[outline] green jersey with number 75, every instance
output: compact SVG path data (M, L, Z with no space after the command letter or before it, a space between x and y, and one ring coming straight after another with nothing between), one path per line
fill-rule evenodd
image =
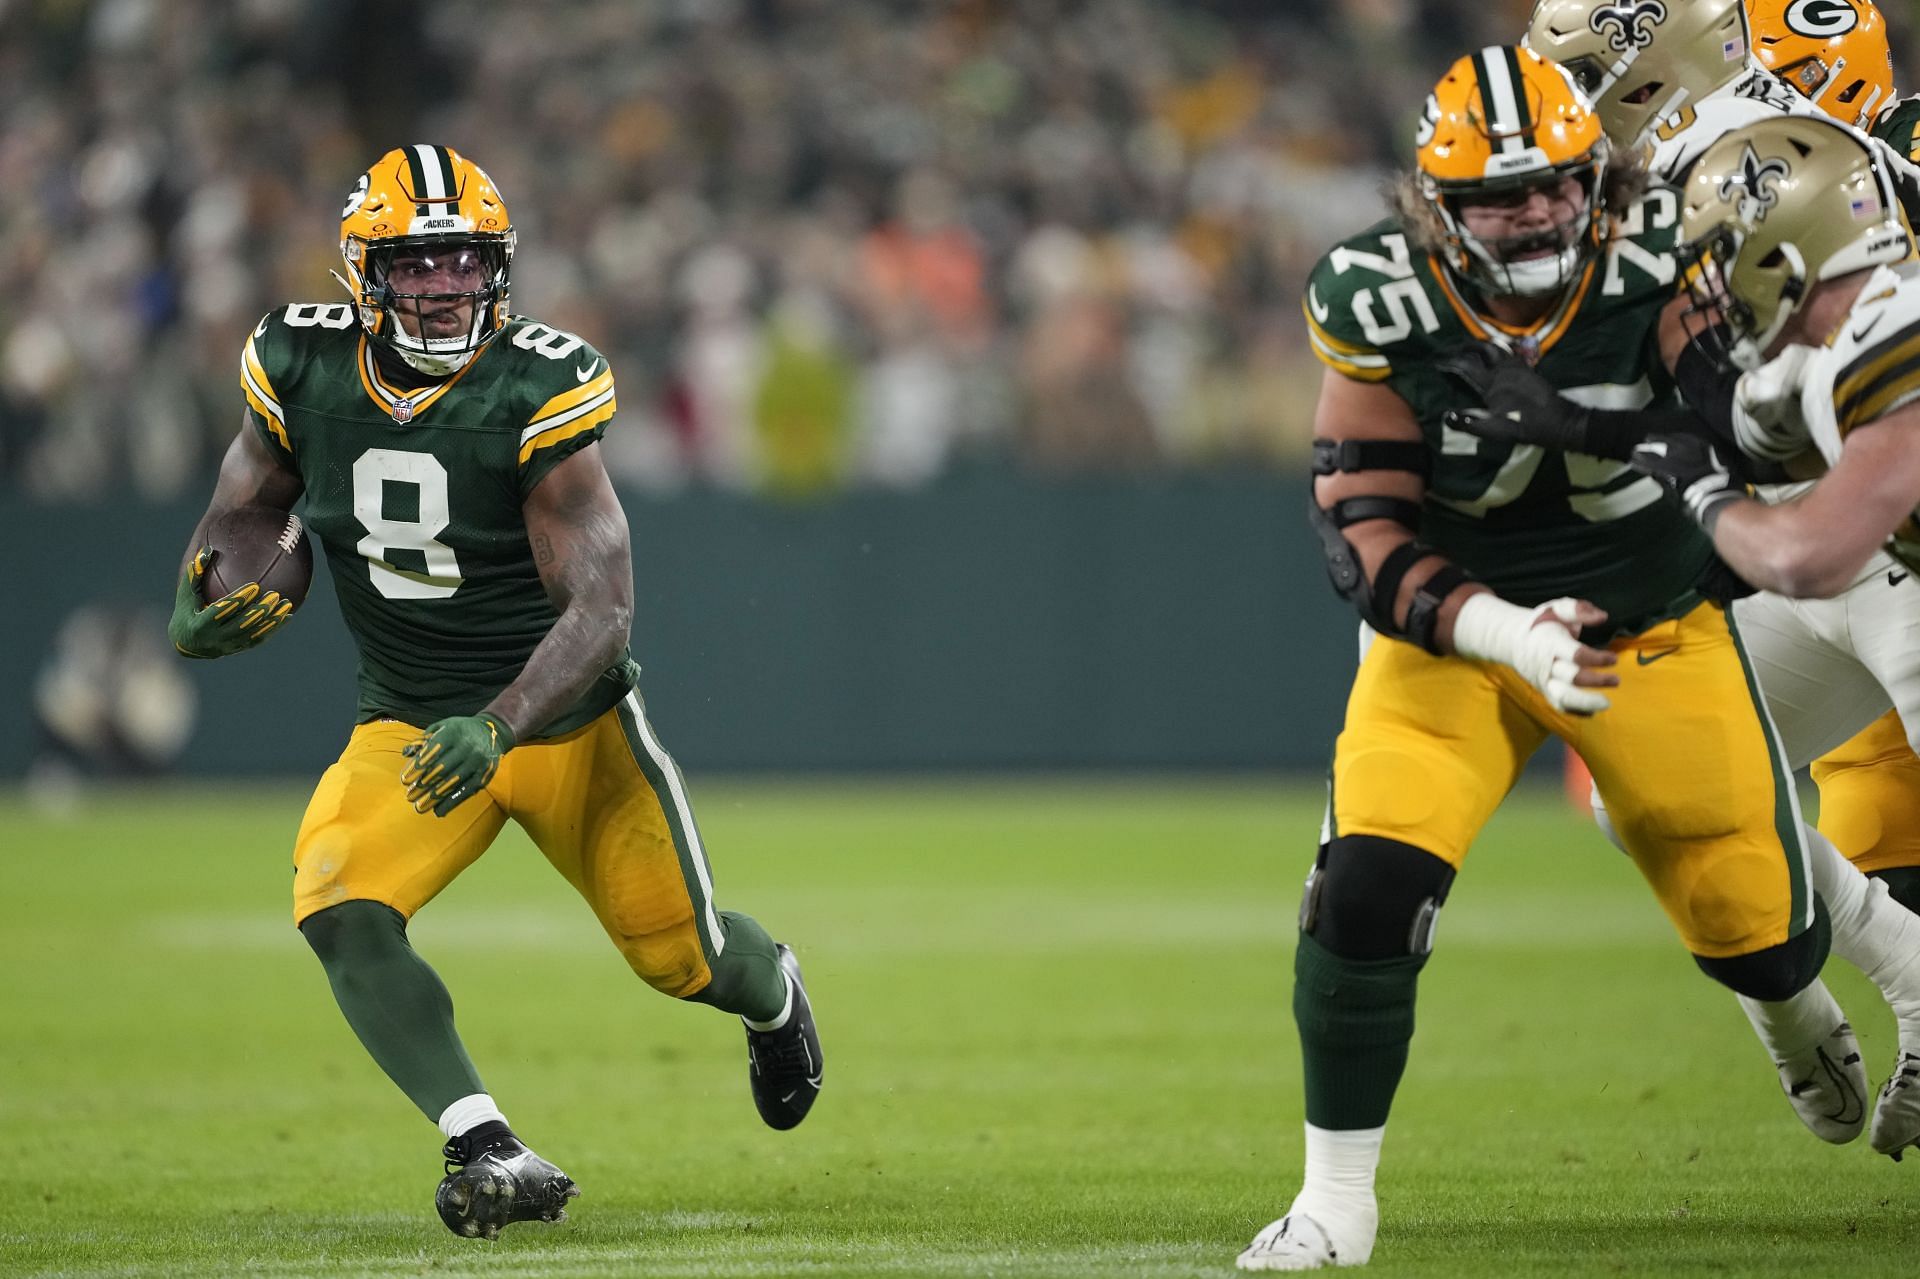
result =
M251 425L264 444L304 482L307 524L326 554L343 616L359 650L360 722L389 717L424 727L443 717L476 713L513 680L558 616L541 583L521 509L525 497L559 461L599 439L615 411L614 378L607 360L581 338L517 316L460 371L442 380L411 378L401 385L378 360L348 304L293 304L268 314L246 340L240 375ZM638 668L623 654L571 709L541 729L541 737L569 732L610 708L633 686Z
M1609 242L1541 320L1523 331L1501 325L1394 219L1383 221L1333 247L1312 271L1304 302L1313 351L1332 370L1356 380L1385 383L1407 403L1420 425L1431 463L1419 536L1510 601L1531 606L1566 594L1591 600L1610 614L1609 628L1629 632L1684 612L1700 599L1695 587L1711 559L1711 546L1651 480L1618 461L1483 438L1444 425L1445 411L1478 406L1474 393L1437 367L1436 360L1472 342L1489 342L1523 355L1568 398L1595 409L1635 409L1675 397L1657 346L1658 317L1675 292L1677 200L1671 191L1655 189L1621 217Z

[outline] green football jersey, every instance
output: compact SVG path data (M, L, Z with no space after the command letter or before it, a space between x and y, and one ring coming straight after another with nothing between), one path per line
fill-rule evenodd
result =
M252 428L305 483L305 521L328 559L343 617L359 649L360 722L389 716L421 727L445 716L476 713L516 677L559 615L543 589L529 544L521 502L557 463L600 438L615 410L614 380L607 360L578 337L517 316L462 371L441 382L399 387L382 371L348 304L293 304L265 317L245 342L241 380ZM633 685L637 669L625 654L578 702L536 735L551 736L572 730L614 705Z
M1635 631L1692 607L1699 599L1696 586L1713 553L1706 537L1652 480L1619 461L1482 439L1442 424L1445 410L1479 406L1471 391L1436 368L1437 357L1477 341L1499 341L1524 355L1569 398L1592 408L1631 409L1678 400L1656 350L1657 317L1676 289L1677 197L1656 188L1622 218L1612 242L1542 321L1523 333L1495 325L1432 256L1414 249L1399 223L1387 219L1337 245L1315 267L1304 299L1313 347L1322 362L1347 377L1386 384L1409 405L1422 430L1433 463L1421 520L1420 537L1508 600L1527 606L1565 595L1589 599L1609 613L1611 631Z
M1920 94L1897 102L1876 120L1870 132L1872 136L1884 142L1901 156L1920 165Z

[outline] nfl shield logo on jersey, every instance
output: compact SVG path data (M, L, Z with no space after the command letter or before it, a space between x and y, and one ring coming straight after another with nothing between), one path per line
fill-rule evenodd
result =
M405 424L411 420L414 410L411 398L399 398L393 403L391 411L393 419L398 423Z

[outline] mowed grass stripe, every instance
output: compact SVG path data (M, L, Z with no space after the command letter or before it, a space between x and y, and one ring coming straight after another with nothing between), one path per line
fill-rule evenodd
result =
M586 1188L572 1221L554 1229L517 1228L495 1247L453 1239L431 1215L438 1137L363 1057L287 917L288 852L303 790L121 795L66 821L0 799L9 847L0 941L0 1127L25 1178L0 1197L0 1274L1227 1275L1236 1250L1291 1198L1300 1163L1298 1059L1288 1008L1293 913L1319 821L1321 788L1234 783L702 784L692 796L714 861L718 903L753 913L801 950L828 1045L828 1092L802 1130L774 1135L752 1115L737 1027L708 1009L671 1004L634 981L579 901L523 839L511 834L420 918L415 939L448 979L469 1047L516 1125ZM1819 1144L1798 1128L1730 999L1695 972L1629 864L1553 797L1520 795L1477 847L1442 919L1410 1068L1387 1140L1376 1274L1910 1274L1920 1231L1914 1167ZM1829 973L1879 1072L1892 1057L1890 1022L1857 978Z

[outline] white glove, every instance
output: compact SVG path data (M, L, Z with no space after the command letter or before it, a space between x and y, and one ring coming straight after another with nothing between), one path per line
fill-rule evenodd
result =
M1736 384L1732 414L1735 439L1742 451L1754 458L1783 462L1813 446L1800 405L1808 366L1816 358L1818 348L1791 343L1775 359L1742 375Z
M1455 616L1452 647L1459 656L1509 665L1537 689L1557 711L1588 716L1609 707L1609 699L1597 690L1576 685L1573 681L1582 668L1575 657L1585 646L1577 638L1579 602L1566 596L1529 609L1514 605L1487 591L1469 596Z

